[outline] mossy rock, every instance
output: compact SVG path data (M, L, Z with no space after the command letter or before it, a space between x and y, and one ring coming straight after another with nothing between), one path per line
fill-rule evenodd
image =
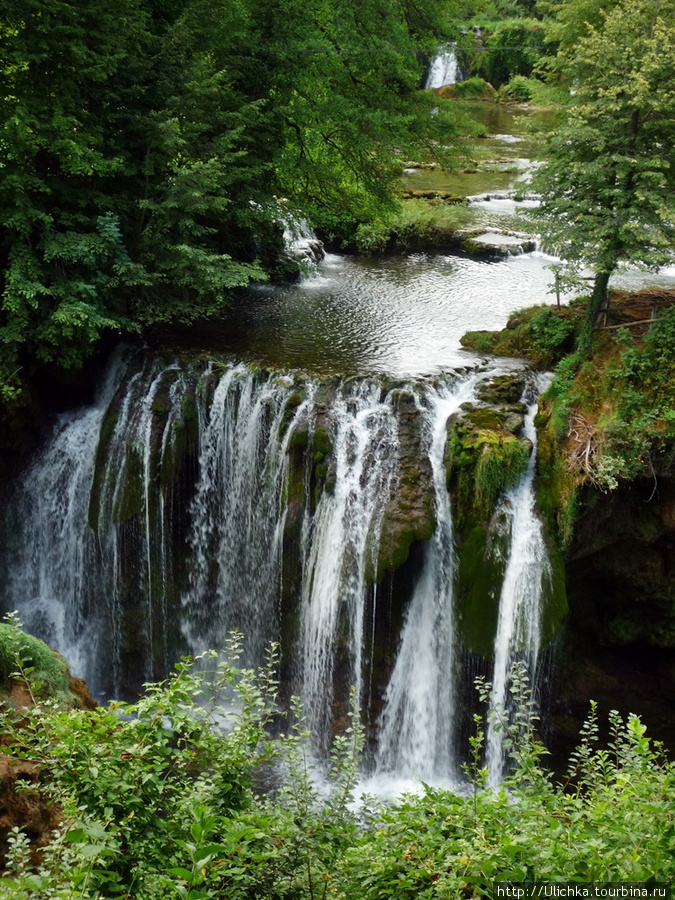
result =
M304 422L293 429L288 439L287 452L297 449L303 449L307 447L309 436L309 424Z
M306 398L305 392L301 390L297 390L286 398L284 408L282 420L280 424L277 437L280 443L282 442L292 424L298 408ZM293 430L290 440L294 446L303 441L306 445L308 427L306 423L301 426L296 426Z
M578 306L553 307L548 304L526 308L512 313L505 328L500 331L474 331L465 333L459 341L465 349L480 353L488 353L496 356L526 358L545 369L553 366L567 353L572 350L575 334L580 326L582 313Z
M492 658L497 627L501 589L508 556L508 533L501 533L497 527L490 529L484 524L477 524L470 532L467 538L457 546L457 596L458 636L465 649L478 656L488 659Z
M379 532L369 535L370 552L366 572L366 583L381 583L386 571L393 572L406 562L414 542L430 540L436 528L436 517L432 471L428 455L422 445L423 430L420 411L411 392L403 388L396 398L399 424L399 474L398 485L387 505Z
M23 669L33 669L28 676L31 685L40 684L36 694L42 699L53 698L70 705L74 699L69 689L70 673L65 659L59 654L49 648L45 643L10 624L2 623L0 627L0 683L7 686L13 680L12 676L18 669L17 654L20 659Z
M177 483L186 456L195 450L199 444L199 427L194 388L190 386L187 393L182 397L180 405L180 415L166 425L170 430L168 440L164 441L163 451L161 457L159 476L160 487L165 494Z
M476 525L465 540L458 545L457 592L458 614L458 637L467 651L488 660L494 658L494 646L498 623L500 598L508 558L510 535L506 518L498 513L488 525ZM558 631L568 612L564 562L562 556L555 545L548 545L550 569L543 577L540 612L540 649L547 645Z
M545 522L549 524L552 536L561 548L567 547L572 538L578 506L580 479L569 470L564 453L556 438L551 415L551 405L540 399L539 411L535 419L538 436L537 481L537 503Z
M332 442L326 427L321 424L317 424L313 436L313 446L315 462L320 462L332 451Z
M532 450L530 441L507 429L508 416L505 410L469 406L449 420L445 460L448 484L453 502L452 507L456 527L461 531L473 528L476 524L487 522L493 514L499 497L518 482L526 470Z
M107 467L107 461L113 434L119 419L119 409L116 401L112 402L104 414L99 431L99 436L94 467L94 475L88 511L88 523L91 530L98 531L101 498L103 494Z
M520 374L506 374L493 377L478 386L477 395L484 402L490 404L518 404L523 394L525 386L525 378Z

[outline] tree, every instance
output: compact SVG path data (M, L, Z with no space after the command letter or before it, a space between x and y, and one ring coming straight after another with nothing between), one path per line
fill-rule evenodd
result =
M599 15L600 25L590 23L575 43L564 42L558 57L567 67L574 95L564 122L549 138L545 162L532 181L541 196L541 205L535 214L546 247L561 255L570 271L589 266L595 274L595 281L579 343L580 352L590 354L593 327L599 311L606 304L608 280L619 264L624 263L651 270L672 259L675 230L675 162L672 155L675 138L675 0L623 0ZM573 19L569 9L576 1L561 7L568 20ZM599 13L595 4L585 4L593 9L593 19Z
M105 329L139 329L149 323L211 315L225 304L231 289L268 276L280 256L283 229L274 196L284 196L323 229L347 238L358 222L391 202L391 188L403 160L427 152L443 155L457 131L451 105L420 91L424 55L440 37L444 0L367 0L357 5L347 0L186 0L6 0L0 18L0 401L17 397L36 366L53 361L69 369L80 365Z

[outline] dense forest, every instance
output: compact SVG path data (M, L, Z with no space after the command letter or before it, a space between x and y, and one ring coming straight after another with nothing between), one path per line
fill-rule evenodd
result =
M443 31L443 5L434 0L417 3L352 3L154 2L17 2L8 3L2 18L2 180L1 184L2 390L5 401L17 395L35 363L54 360L66 368L79 365L105 329L136 330L156 321L195 319L223 306L229 289L279 275L283 217L296 210L331 235L345 236L389 199L391 187L406 153L442 155L458 134L452 109L419 91L425 62Z
M537 226L571 264L589 263L599 272L593 310L604 302L608 277L620 261L661 264L672 247L672 81L673 11L671 3L515 2L466 4L427 0L415 3L347 3L149 2L130 0L123 3L10 0L2 17L2 154L0 264L2 358L0 368L3 403L19 397L37 366L52 361L65 368L80 367L103 332L136 331L156 322L193 320L220 309L235 286L288 276L294 265L282 256L282 232L289 215L302 215L324 234L349 243L358 227L380 220L393 208L392 189L406 159L436 159L448 166L469 126L456 104L421 90L425 67L439 42L455 37L470 81L488 80L508 99L528 100L547 80L569 111L564 124L555 132L538 186L544 201Z
M287 254L284 231L304 220L332 247L372 254L437 245L433 229L460 227L466 209L452 197L438 205L404 197L400 179L407 165L461 171L482 136L466 102L547 106L552 116L537 138L542 157L530 184L539 201L528 215L545 249L557 255L556 288L578 292L582 273L593 274L593 290L563 308L541 307L514 315L504 333L470 333L464 345L479 352L525 357L557 372L540 407L539 501L560 561L570 544L583 489L599 497L641 477L655 480L673 467L675 317L667 310L644 340L634 341L627 327L598 336L598 315L607 313L609 278L625 263L651 272L673 261L675 234L675 0L79 0L5 0L0 19L0 427L36 413L35 391L58 372L81 373L88 360L123 336L144 338L165 326L211 320L248 285L288 283L299 276L299 263ZM15 900L260 900L494 897L496 882L671 882L675 874L675 768L636 715L599 721L594 703L568 763L550 773L534 691L523 668L511 672L512 716L489 705L490 685L479 677L473 729L464 739L461 791L431 788L389 801L362 794L360 765L366 743L356 699L324 760L317 760L299 701L279 698L279 646L270 648L267 668L241 668L242 638L235 634L226 653L183 660L165 682L149 685L139 701L97 706L60 657L27 633L12 613L0 627L0 896ZM425 76L438 47L451 44L462 69L461 83L424 91ZM330 441L323 431L307 470L315 505L327 479ZM504 784L491 784L485 761L487 734L500 733L508 760ZM511 441L520 451L518 472L494 474L493 500L527 468L531 446ZM581 450L566 459L573 416ZM187 432L196 416L192 394L183 404ZM158 397L150 414L169 415Z

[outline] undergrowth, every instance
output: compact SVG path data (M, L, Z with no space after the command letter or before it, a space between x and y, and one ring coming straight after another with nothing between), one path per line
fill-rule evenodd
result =
M400 203L397 210L388 217L359 226L355 239L358 251L366 253L375 253L382 252L389 248L404 249L419 246L430 247L446 245L453 240L457 231L470 225L474 221L475 215L467 206L460 204L449 204L442 201L407 200Z
M18 716L5 704L0 725L7 755L36 761L41 768L40 789L62 808L62 824L36 862L31 856L29 833L15 828L10 834L0 895L8 900L172 900L320 900L492 897L494 881L666 881L675 876L674 767L648 739L639 718L610 715L612 737L608 747L598 745L595 706L571 760L566 783L555 783L543 764L545 750L536 737L536 716L524 674L513 671L514 713L492 712L489 727L500 730L511 762L510 775L498 790L488 789L482 753L485 722L477 715L464 791L457 793L425 786L420 796L407 795L390 804L355 797L364 735L357 718L335 740L329 765L332 790L320 791L300 710L292 704L292 724L270 739L268 726L277 718L274 652L262 672L237 668L240 638L234 638L227 657L208 652L199 665L185 659L166 682L149 686L136 704L117 704L87 712L44 701ZM483 700L489 697L489 686L479 685Z
M604 337L598 341L593 359L583 361L574 353L560 362L546 396L552 402L552 422L557 440L562 443L572 435L580 446L576 453L583 453L586 463L578 469L580 476L605 491L615 490L620 483L640 477L656 478L658 472L669 467L675 458L675 309L671 307L662 312L643 340L635 340L627 329L619 329L613 338ZM574 446L567 451L574 453Z
M579 316L578 308L573 306L555 307L544 305L519 310L511 314L505 328L500 331L483 331L467 332L461 339L462 346L471 350L503 356L526 357L534 361L544 368L549 368L573 348L576 323Z

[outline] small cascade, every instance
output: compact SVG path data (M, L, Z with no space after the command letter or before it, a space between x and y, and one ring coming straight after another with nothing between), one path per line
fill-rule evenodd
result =
M334 489L323 492L313 517L307 520L303 535L304 557L301 608L301 629L303 692L307 719L315 734L327 734L334 669L338 652L338 628L343 632L339 639L343 646L339 654L348 658L349 683L354 685L359 699L363 696L362 672L363 668L364 621L367 583L376 565L383 517L398 480L398 423L394 405L395 391L382 398L381 387L375 382L357 382L345 384L336 397L332 412L334 463Z
M550 582L552 574L541 521L536 511L534 485L536 458L536 432L534 421L538 406L538 395L545 388L546 376L539 376L535 383L534 396L530 396L523 432L532 443L533 449L527 470L518 484L506 494L501 505L510 525L511 543L499 603L491 702L494 711L503 724L509 720L512 710L509 690L511 669L518 662L523 663L532 685L536 677L538 657L541 643L541 625L542 603L546 582ZM493 722L488 727L486 757L490 784L496 786L503 779L506 763L503 729Z
M284 240L286 256L300 265L301 269L310 272L314 271L319 262L325 257L325 252L323 242L319 240L313 230L305 219L285 211L281 218L284 229Z
M288 375L256 377L242 363L219 373L208 372L199 380L195 392L199 448L195 494L189 512L189 583L181 599L182 631L192 652L222 645L229 631L236 628L246 635L247 663L259 664L266 646L277 637L274 606L278 588L283 532L281 504L283 487L288 477L288 450L290 438L307 425L314 386L299 384Z
M106 657L110 628L95 602L100 569L89 523L89 510L97 449L103 418L124 373L126 359L121 351L114 356L94 404L73 414L61 416L55 425L52 438L45 452L26 471L8 511L3 607L8 611L18 609L28 632L39 636L51 646L66 652L73 670L86 675L93 691L98 691L100 683L89 663L90 658Z
M432 59L428 75L425 84L425 89L429 90L440 88L444 86L454 84L461 79L461 73L456 54L456 44L450 44L440 50L439 54Z

